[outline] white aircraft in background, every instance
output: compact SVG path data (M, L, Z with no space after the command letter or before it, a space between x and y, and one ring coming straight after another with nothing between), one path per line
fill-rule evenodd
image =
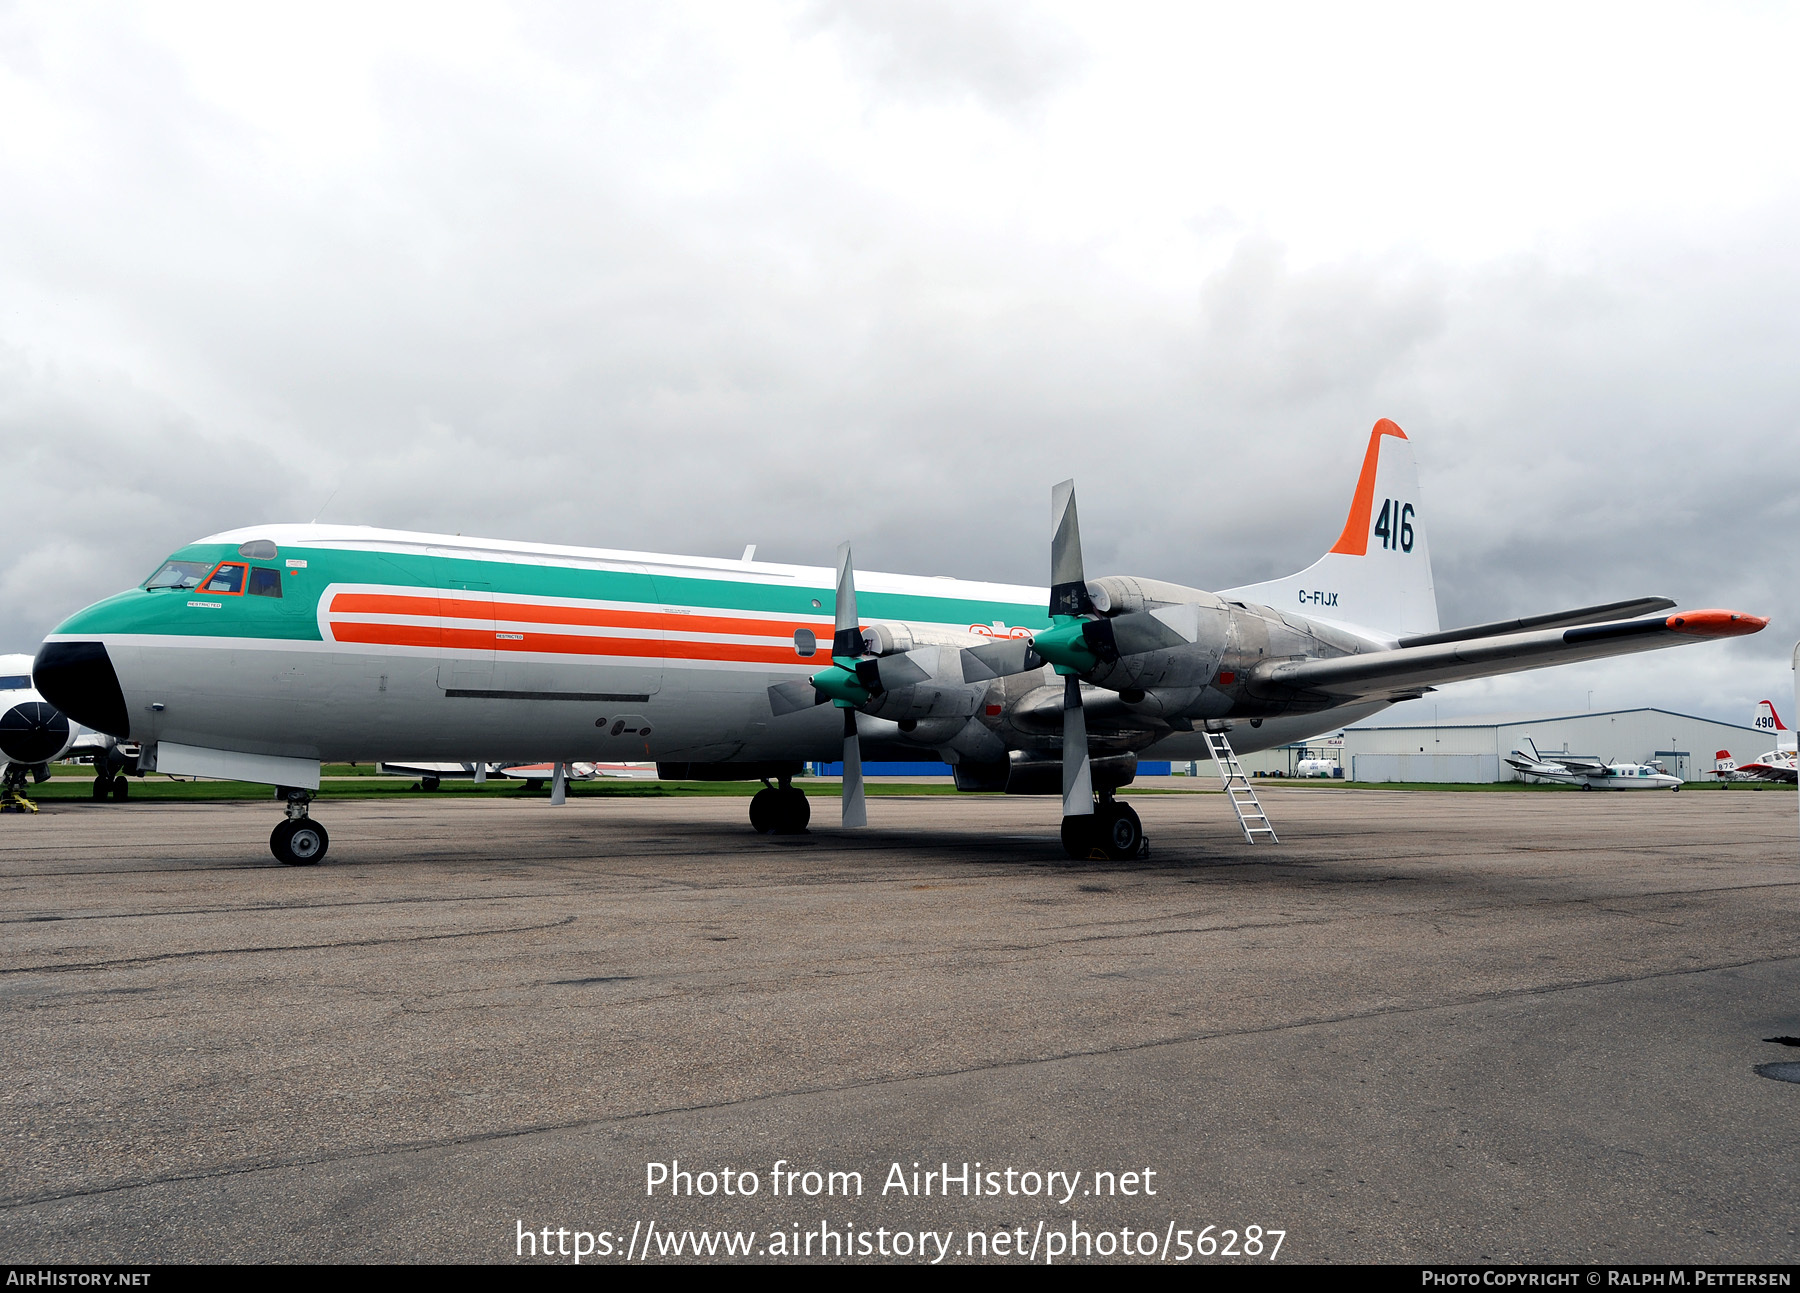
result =
M1800 756L1796 750L1796 735L1782 723L1772 703L1765 699L1758 704L1752 724L1757 730L1772 734L1776 737L1776 749L1762 754L1757 760L1741 765L1731 763L1728 751L1720 751L1714 771L1724 779L1795 783L1800 780Z
M1608 763L1592 757L1561 754L1540 755L1531 737L1524 737L1523 748L1512 752L1505 761L1517 771L1534 777L1578 786L1584 790L1663 790L1678 791L1684 783L1681 778L1668 773L1658 765L1630 763Z
M792 780L808 762L843 761L842 823L866 825L861 757L950 762L958 789L1061 795L1063 846L1072 857L1139 858L1147 849L1137 814L1114 793L1134 778L1139 757L1210 759L1226 731L1244 752L1305 741L1451 682L1755 633L1767 620L1723 609L1672 613L1668 598L1642 598L1448 630L1440 628L1412 443L1385 418L1373 427L1344 528L1327 554L1299 574L1216 593L1137 576L1086 578L1072 480L1051 490L1050 588L854 572L848 543L832 569L318 525L263 525L212 536L175 552L144 584L75 613L44 641L32 674L44 697L84 724L141 744L155 770L275 784L288 802L269 847L284 864L318 862L329 836L308 812L322 761L425 759L656 761L665 777L765 781L748 806L755 830L786 834L806 829L811 806ZM1187 495L1173 482L1144 491L1175 504Z
M49 763L66 759L89 759L96 767L93 798L123 800L129 795L129 784L122 771L136 769L135 752L120 752L118 739L72 722L38 693L31 681L32 656L19 654L0 656L0 802L9 808L36 811L23 792L28 779L42 782L50 777Z

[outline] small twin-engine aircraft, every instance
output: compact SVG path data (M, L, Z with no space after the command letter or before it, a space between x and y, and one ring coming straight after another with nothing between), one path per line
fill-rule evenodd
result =
M28 779L42 782L50 776L49 763L65 759L89 759L96 768L93 798L126 799L130 787L122 770L136 769L135 755L119 749L118 739L73 723L34 689L30 675L33 657L21 654L0 656L0 803L9 809L36 811L23 791Z
M140 743L156 770L261 782L284 788L288 814L271 835L271 850L286 864L318 862L329 838L308 813L322 760L657 761L665 777L764 780L749 809L758 831L803 831L811 809L792 779L807 761L843 761L842 823L865 825L861 759L916 760L928 752L953 765L958 789L1062 794L1063 842L1071 856L1139 857L1146 848L1137 815L1113 793L1133 779L1140 752L1176 759L1212 758L1227 729L1244 751L1328 733L1444 683L1756 632L1767 620L1719 609L1667 614L1669 599L1644 598L1444 631L1440 628L1412 447L1398 425L1384 419L1373 427L1345 526L1327 554L1299 575L1215 593L1131 575L1086 579L1072 481L1052 489L1049 589L854 571L847 543L830 569L329 526L260 526L216 535L179 550L141 586L77 612L44 641L33 675L44 696L86 725Z
M1530 737L1524 737L1522 749L1513 751L1505 761L1517 771L1535 777L1579 786L1582 790L1662 790L1679 791L1684 781L1656 765L1648 764L1604 762L1594 757L1539 753Z
M1765 699L1759 702L1751 726L1775 736L1777 749L1763 753L1758 759L1741 765L1731 764L1727 752L1721 751L1714 773L1724 779L1795 783L1800 780L1800 754L1797 754L1795 733L1789 730L1781 720L1771 701Z

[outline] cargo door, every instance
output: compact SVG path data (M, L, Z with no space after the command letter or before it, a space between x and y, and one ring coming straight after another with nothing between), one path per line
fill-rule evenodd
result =
M493 691L496 653L492 586L486 582L452 578L444 579L439 596L440 649L439 684L448 696L485 693Z

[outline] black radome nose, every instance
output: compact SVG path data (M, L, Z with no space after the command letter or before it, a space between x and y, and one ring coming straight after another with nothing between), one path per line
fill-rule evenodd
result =
M74 721L122 740L129 738L128 713L120 684L104 645L98 642L56 642L43 644L34 662L33 682L40 694Z
M69 738L70 721L52 705L33 701L15 705L0 716L0 754L9 762L32 765L45 762L63 750Z

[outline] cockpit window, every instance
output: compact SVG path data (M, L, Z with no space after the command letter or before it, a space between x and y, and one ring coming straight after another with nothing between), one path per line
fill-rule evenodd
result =
M25 690L31 688L31 681L28 675L6 675L0 677L0 691Z
M247 591L250 595L280 598L282 594L280 573L272 569L256 567L250 570Z
M238 548L238 555L245 558L256 560L274 560L278 555L278 548L273 542L265 539L248 541Z
M207 563L191 561L169 561L142 586L148 590L166 588L191 589L197 586L211 568Z
M247 567L237 563L222 563L206 581L200 591L221 594L241 594L243 590Z

